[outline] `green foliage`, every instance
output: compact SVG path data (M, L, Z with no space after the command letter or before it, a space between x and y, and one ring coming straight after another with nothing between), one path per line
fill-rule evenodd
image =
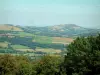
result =
M28 57L18 56L5 55L1 55L0 58L0 75L34 75L33 64L26 58Z
M59 58L50 56L44 56L38 63L36 67L37 75L54 75L58 73L60 69L59 68L60 62Z
M81 75L95 75L100 74L100 35L96 36L90 36L86 38L84 37L79 37L73 42L68 46L67 50L68 52L67 51L67 56L65 58L64 65L65 70L66 68L66 73L69 75L73 75L71 74L76 75L74 74L78 75L76 74Z
M9 55L3 55L1 56L0 57L0 75L15 75L16 71L17 73L18 67L17 69L18 64L17 66L15 58Z
M4 37L0 37L0 42L6 42L4 41L8 42L11 40L6 36Z
M59 57L48 56L44 56L41 60L35 61L34 62L29 60L27 57L23 56L19 56L5 55L0 55L0 75L55 75L56 74L57 75L59 72L60 71L59 66L61 62L61 58L60 57L58 58Z
M0 53L14 53L19 52L21 51L17 51L12 49L0 49Z
M96 36L82 37L79 37L67 47L67 54L64 59L64 62L63 59L60 57L48 56L44 56L44 57L38 60L34 61L30 60L26 57L22 56L3 55L0 55L0 75L100 75L100 35ZM36 44L39 45L43 46L45 49L45 46L50 46L51 47L54 45L46 45L47 44L42 45L37 43L29 43L31 44L27 43L30 41L26 38L20 38L20 39L16 37L16 39L14 39L13 38L12 43L20 43L18 42L22 43L22 39L25 46L26 45L30 45L32 46ZM4 51L5 52L7 49L4 50ZM58 47L58 46L59 45L55 46ZM2 49L1 51L3 51Z
M16 56L16 59L18 63L17 62L18 66L18 72L15 74L20 75L32 75L33 71L32 73L33 69L32 70L33 65L32 64L27 57L22 56L18 56L17 58Z

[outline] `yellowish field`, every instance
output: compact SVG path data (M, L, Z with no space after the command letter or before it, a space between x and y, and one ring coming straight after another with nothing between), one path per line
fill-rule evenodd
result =
M61 55L57 54L51 54L48 56L57 57L61 57Z
M6 30L19 31L23 31L23 30L15 26L4 25L0 25L0 30Z
M25 52L29 51L27 52L34 52L34 50L32 49L14 49L16 50Z
M14 49L16 50L25 52L29 51L27 52L43 52L52 54L55 53L61 53L61 50L55 49L45 49L39 48L35 50L31 49Z
M55 49L36 49L36 53L37 52L41 51L40 52L52 53L61 53L61 50Z
M8 43L6 42L0 42L0 47L3 48L7 48L8 47Z
M74 39L70 38L57 37L54 37L52 43L59 43L68 44L72 42L73 42Z

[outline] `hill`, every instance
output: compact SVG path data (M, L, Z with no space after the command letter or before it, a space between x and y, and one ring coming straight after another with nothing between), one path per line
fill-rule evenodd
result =
M6 31L24 31L22 29L16 26L15 26L8 24L0 24L0 30L3 31L1 30Z
M80 36L92 35L93 32L93 36L94 35L99 32L100 32L100 29L92 29L81 27L77 25L73 24L62 24L60 25L56 25L52 26L40 27L28 26L20 27L26 32L33 33L37 35L45 36L56 37L76 37L82 35Z
M28 26L17 26L6 24L2 25L0 25L0 53L2 54L6 53L10 53L14 55L21 54L30 56L33 59L35 59L34 55L35 56L37 57L35 58L40 58L43 54L58 55L62 55L65 51L65 49L68 45L69 44L72 42L73 42L75 36L76 37L82 35L80 36L96 35L99 31L100 33L100 30L98 29L90 29L81 27L74 24L68 24L58 25L42 27Z

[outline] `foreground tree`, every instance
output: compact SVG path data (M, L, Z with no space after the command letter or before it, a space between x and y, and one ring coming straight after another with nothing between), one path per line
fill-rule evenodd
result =
M61 62L61 57L59 56L60 57L50 56L43 56L40 60L34 61L30 60L26 57L24 56L20 56L6 55L0 55L0 75L59 75L59 70L60 72L59 66Z
M67 56L65 56L65 60L63 65L66 72L66 74L71 75L96 75L100 74L100 35L96 36L90 36L86 38L84 37L79 37L73 42L68 46L67 50L68 52L67 51Z
M17 69L18 64L17 66L15 58L10 55L1 55L0 58L0 75L15 75L16 72L17 74L18 68Z
M8 55L0 55L0 75L35 75L33 67L33 64L26 58L28 57L22 56L14 56L10 55L6 54Z
M36 69L37 74L35 75L58 75L59 71L60 71L59 66L61 62L61 58L52 56L44 56L37 64L35 69Z

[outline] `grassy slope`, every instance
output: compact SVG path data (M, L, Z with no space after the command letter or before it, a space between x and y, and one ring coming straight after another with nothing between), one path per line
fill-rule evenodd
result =
M0 26L0 30L11 31L9 30L16 31L24 31L20 28L15 26L12 26L3 24L1 25Z

